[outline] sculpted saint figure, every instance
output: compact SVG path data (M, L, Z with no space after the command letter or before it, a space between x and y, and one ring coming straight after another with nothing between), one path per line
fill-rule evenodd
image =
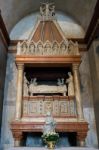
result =
M32 80L31 78L31 84L35 85L36 87L37 83L37 78L33 78Z
M52 53L52 51L51 46L49 42L47 42L45 46L45 54L47 55L51 55Z
M55 14L55 5L53 5L51 9L52 16L56 15Z
M47 16L51 15L50 14L51 5L54 3L46 3L45 6L45 15ZM52 8L53 12L55 8Z
M35 54L35 46L32 42L29 46L29 54Z
M44 54L43 50L44 52L43 45L40 41L37 46L37 54L39 55L43 55Z
M23 90L24 88L23 94L24 96L28 96L28 85L29 83L26 77L26 73L24 73L24 82L23 86L24 84Z
M44 14L44 7L42 6L40 6L40 13L42 17Z
M27 44L25 43L23 43L22 48L22 54L26 54L27 52Z
M66 51L66 46L63 42L60 47L61 52L59 53L64 54L68 53Z
M53 48L52 46L53 53L52 51L53 55L57 55L59 51L58 52L59 48L58 45L55 41L55 43L53 43Z
M64 78L60 78L62 79L58 78L57 81L57 83L60 87L60 85L64 85Z
M43 134L46 134L51 132L55 132L56 121L54 119L51 114L51 112L47 112L47 115L45 120L45 124L43 130Z
M42 5L40 7L40 12L41 16L46 16L47 17L52 15L53 17L55 14L55 5L54 7L53 3L42 3Z
M21 44L22 43L18 42L17 47L17 55L20 55L21 53Z
M68 83L68 96L74 96L74 88L73 77L71 73L72 72L68 72L68 76L70 77L66 80L66 83Z
M74 44L71 40L69 43L68 50L68 54L73 55L74 55Z
M74 44L74 55L80 55L79 50L79 46L77 42Z

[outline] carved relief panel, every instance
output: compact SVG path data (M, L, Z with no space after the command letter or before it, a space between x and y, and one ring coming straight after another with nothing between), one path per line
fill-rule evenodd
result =
M41 97L36 96L35 98L31 98L30 100L23 100L23 116L29 116L27 117L32 116L30 117L39 116L43 116L47 114L47 112L53 112L51 113L55 116L75 116L76 114L75 101L73 100L67 100L66 97L60 96L61 97L57 96L53 98L53 96L43 96L45 97L41 96Z

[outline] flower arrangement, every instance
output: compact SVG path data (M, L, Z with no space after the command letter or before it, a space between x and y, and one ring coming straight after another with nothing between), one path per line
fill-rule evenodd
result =
M57 142L59 138L59 134L55 132L48 132L50 133L43 134L42 137L43 141L46 143L49 141L54 141L56 143Z

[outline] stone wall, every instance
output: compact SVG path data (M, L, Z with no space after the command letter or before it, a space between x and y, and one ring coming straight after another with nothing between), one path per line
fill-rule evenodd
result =
M1 142L3 146L8 148L14 145L13 137L10 128L10 123L14 118L15 110L16 92L17 73L17 71L16 66L14 60L15 62L15 54L8 54L7 67L6 74L5 91L4 96L3 113L2 131L2 140ZM88 52L83 52L82 55L82 62L80 66L80 71L81 87L81 91L82 99L84 114L86 120L89 124L89 130L88 135L86 139L86 146L93 147L97 147L98 143L97 142L97 138L95 125L95 121L93 105L93 98L92 89L91 76L89 67Z
M93 102L93 91L92 87L91 74L89 63L89 56L88 52L84 52L80 55L82 55L82 62L79 69L80 73L81 89L81 93L82 101L84 116L86 120L89 124L89 129L88 134L86 140L86 146L93 147L98 147L97 136L96 130L95 119L94 113Z
M92 81L93 93L93 101L95 113L96 123L98 138L98 144L99 142L99 40L95 41L94 41L91 46L89 52L89 60L90 64L91 76Z
M4 41L2 35L3 37L2 32L1 32L0 32L0 129L1 129L2 115L3 100L4 94L4 89L5 75L6 66L7 52ZM1 29L0 30L1 31Z
M6 73L5 87L4 94L3 110L2 128L1 141L1 145L5 147L8 147L13 145L14 143L12 135L10 128L10 122L14 119L15 113L15 109L16 93L16 88L17 76L17 72L14 58L15 58L13 54L8 54L7 64Z

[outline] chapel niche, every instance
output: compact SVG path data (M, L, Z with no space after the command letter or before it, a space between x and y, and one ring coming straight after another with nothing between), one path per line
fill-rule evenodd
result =
M50 111L57 123L56 127L56 131L60 133L68 133L68 135L75 132L76 139L76 143L81 146L84 146L85 142L85 139L87 135L88 128L88 124L84 118L81 99L80 90L79 67L81 62L81 58L79 50L79 46L78 42L73 42L72 40L68 40L65 36L62 30L57 21L55 14L55 9L54 4L45 3L40 5L40 14L37 19L37 23L28 40L20 41L17 44L17 51L16 55L15 62L17 66L18 73L17 78L17 89L16 104L16 108L15 119L11 123L11 128L13 135L15 146L20 146L22 141L24 138L24 133L28 134L29 133L41 133L43 130L44 123L47 111L48 113Z

